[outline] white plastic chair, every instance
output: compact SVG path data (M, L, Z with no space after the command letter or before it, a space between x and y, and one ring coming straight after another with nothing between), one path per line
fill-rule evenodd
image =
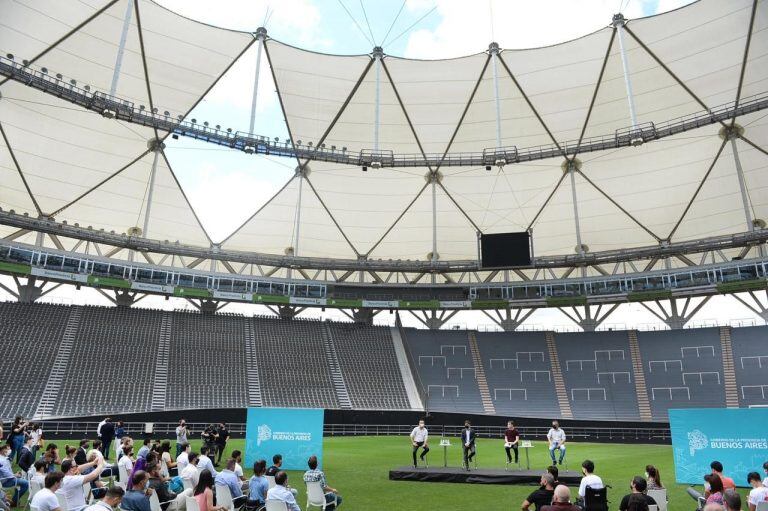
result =
M68 511L68 507L66 499L64 496L59 494L60 493L55 493L56 496L59 503L60 510L63 511Z
M649 511L659 511L659 506L657 505L649 505L648 508Z
M276 486L275 477L273 476L265 476L268 482L268 488L270 489Z
M337 506L337 500L335 494L333 500L329 502L326 501L325 493L321 484L318 480L317 482L306 482L307 492L307 504L306 509L309 510L311 506L314 507L319 507L324 510L327 507L332 505Z
M177 508L177 501L173 500L165 502L160 502L156 491L153 491L149 498L151 511L162 511L162 504L170 504L167 509L167 511L175 511Z
M118 464L119 480L114 483L121 487L125 490L126 489L129 475L124 466Z
M42 487L39 483L39 482L35 480L31 480L30 483L29 490L28 503L31 503L32 498L42 489Z
M30 511L39 511L39 508L35 506L31 506L30 504L29 509L30 507Z
M274 500L269 500L269 498L266 502L266 511L289 511L286 503L282 501Z
M666 489L659 489L657 490L649 490L646 492L649 497L652 497L657 504L658 508L658 511L667 511L667 493Z
M183 486L185 490L189 489L191 490L193 489L193 485L191 479L187 478L182 478L182 480Z
M197 500L193 497L189 497L189 496L185 498L185 503L186 511L200 511L199 506Z
M765 502L759 502L756 507L756 511L768 511L768 501L763 501Z
M235 506L233 497L229 487L225 485L216 484L215 487L216 500L218 505L223 506L231 511L235 511L240 508Z

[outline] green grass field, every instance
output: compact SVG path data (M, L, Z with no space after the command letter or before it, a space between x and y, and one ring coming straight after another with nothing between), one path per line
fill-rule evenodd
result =
M388 469L410 464L409 438L397 437L329 437L324 440L324 469L330 485L338 489L344 498L342 509L371 511L384 510L438 511L457 510L518 510L523 500L534 488L530 486L427 483L388 481ZM609 490L610 510L617 510L622 496L629 492L629 481L635 475L642 475L646 464L653 464L659 468L668 493L670 511L692 511L696 504L685 492L686 485L674 485L674 471L671 446L662 445L632 445L581 443L569 442L568 458L570 470L578 470L583 459L590 458L596 463L596 473L613 488ZM478 465L482 468L504 468L504 454L500 440L480 439L478 443ZM531 451L531 467L543 471L549 463L548 454L539 442ZM306 503L301 472L289 472L289 484L300 490L298 501L303 510ZM432 465L442 465L442 448L436 446L430 455ZM449 449L449 464L460 465L460 450L455 446ZM244 448L244 440L229 441L226 452ZM198 451L201 444L193 441L193 450ZM57 440L60 450L68 442ZM250 476L251 470L245 466L246 476ZM741 489L743 499L746 493Z

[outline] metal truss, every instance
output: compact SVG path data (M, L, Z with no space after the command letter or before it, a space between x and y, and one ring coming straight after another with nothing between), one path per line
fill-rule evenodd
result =
M574 157L578 154L633 146L639 138L645 142L664 138L713 124L729 122L738 117L768 108L768 92L710 108L681 117L656 123L644 123L637 126L617 129L614 133L581 139L527 148L488 148L480 152L399 154L384 150L374 151L366 149L354 151L347 148L327 147L322 141L315 146L301 144L292 140L281 141L267 137L185 120L184 114L174 118L168 111L161 112L151 104L149 109L101 91L92 91L89 86L79 87L76 81L53 76L4 56L0 56L0 75L107 117L151 128L160 133L169 133L239 150L249 154L260 154L294 158L300 161L322 161L354 166L411 167L494 166L503 158L505 164L521 163L557 157Z

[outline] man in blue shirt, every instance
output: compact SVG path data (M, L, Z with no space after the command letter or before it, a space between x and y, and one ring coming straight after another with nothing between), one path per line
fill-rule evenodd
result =
M241 483L234 471L236 462L233 458L229 458L226 463L226 467L223 471L219 472L215 478L215 483L216 487L228 487L232 497L234 506L236 509L242 506L245 502L245 497L242 492Z
M123 497L120 508L126 511L151 511L149 496L154 490L144 488L148 481L148 476L146 472L140 470L134 473L132 480L132 489L127 491Z
M12 464L8 457L11 450L11 445L0 445L0 483L3 488L14 488L14 493L12 501L12 507L16 507L20 500L29 488L29 482L24 478L20 477L21 473L17 475L12 472Z
M264 475L266 471L266 460L260 460L255 462L253 468L254 475L249 480L249 502L256 504L252 507L256 508L258 504L264 505L269 487L269 483Z
M285 502L286 506L289 511L301 511L301 510L297 503L294 495L287 486L288 477L286 472L281 470L275 476L275 480L276 486L268 490L267 496L267 500L273 500Z
M150 451L150 446L148 445L152 442L149 438L145 438L143 442L143 445L139 450L137 454L137 459L142 458L146 459L147 456Z

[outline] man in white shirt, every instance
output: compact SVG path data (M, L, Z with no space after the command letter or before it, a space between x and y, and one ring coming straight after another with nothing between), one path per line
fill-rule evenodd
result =
M122 471L125 475L125 481L121 476L119 479L121 485L127 485L130 475L133 469L133 447L126 443L123 449L123 455L119 459L117 463L118 467L119 467L118 474L120 474L120 468Z
M53 472L47 474L45 478L45 487L36 493L30 502L30 506L38 511L61 511L59 502L55 493L61 486L64 474L60 472Z
M189 463L188 459L189 453L190 455L191 449L190 444L186 443L182 445L182 451L178 454L176 458L177 470L179 474L186 468Z
M425 455L429 452L428 441L428 431L425 425L425 421L419 419L418 426L414 427L410 434L410 438L412 446L412 450L413 464L414 468L417 468L417 453L420 447L422 448L422 452L419 458L422 462L425 461Z
M188 461L187 465L183 470L179 472L180 477L184 480L190 481L192 487L195 488L199 480L199 474L198 465L199 459L197 453L188 453Z
M549 451L553 465L557 465L558 463L555 456L555 450L559 450L559 463L561 466L565 456L566 450L565 444L566 440L565 432L559 427L559 421L552 421L552 428L548 431L547 436L549 444Z
M95 466L95 470L86 475L81 475L78 465L72 460L64 460L61 465L62 470L64 477L59 488L56 493L64 497L66 502L68 511L78 511L86 507L85 497L82 486L98 479L103 469L104 465L103 459L98 459L93 462L87 463L82 466Z
M747 477L747 482L752 488L749 493L747 501L748 503L749 511L755 511L757 506L761 502L768 501L768 487L765 487L762 482L759 473L755 472L750 472Z
M248 488L248 482L244 477L244 473L241 465L242 459L242 452L239 450L232 450L232 457L235 461L234 472L240 482L243 489Z
M209 448L205 446L201 446L201 453L198 462L198 470L201 472L207 468L211 473L214 478L219 474L215 469L211 459L208 456Z
M604 485L601 478L593 473L595 468L594 463L590 460L585 460L582 464L582 471L584 476L581 480L578 492L579 497L583 499L586 493L586 488L589 487L596 490L604 488Z
M118 508L121 502L125 492L120 486L116 485L108 489L103 499L97 501L92 505L85 508L84 511L112 511Z
M301 511L291 490L286 487L288 477L286 471L279 471L275 476L275 486L267 491L267 501L272 500L285 502L289 511Z

